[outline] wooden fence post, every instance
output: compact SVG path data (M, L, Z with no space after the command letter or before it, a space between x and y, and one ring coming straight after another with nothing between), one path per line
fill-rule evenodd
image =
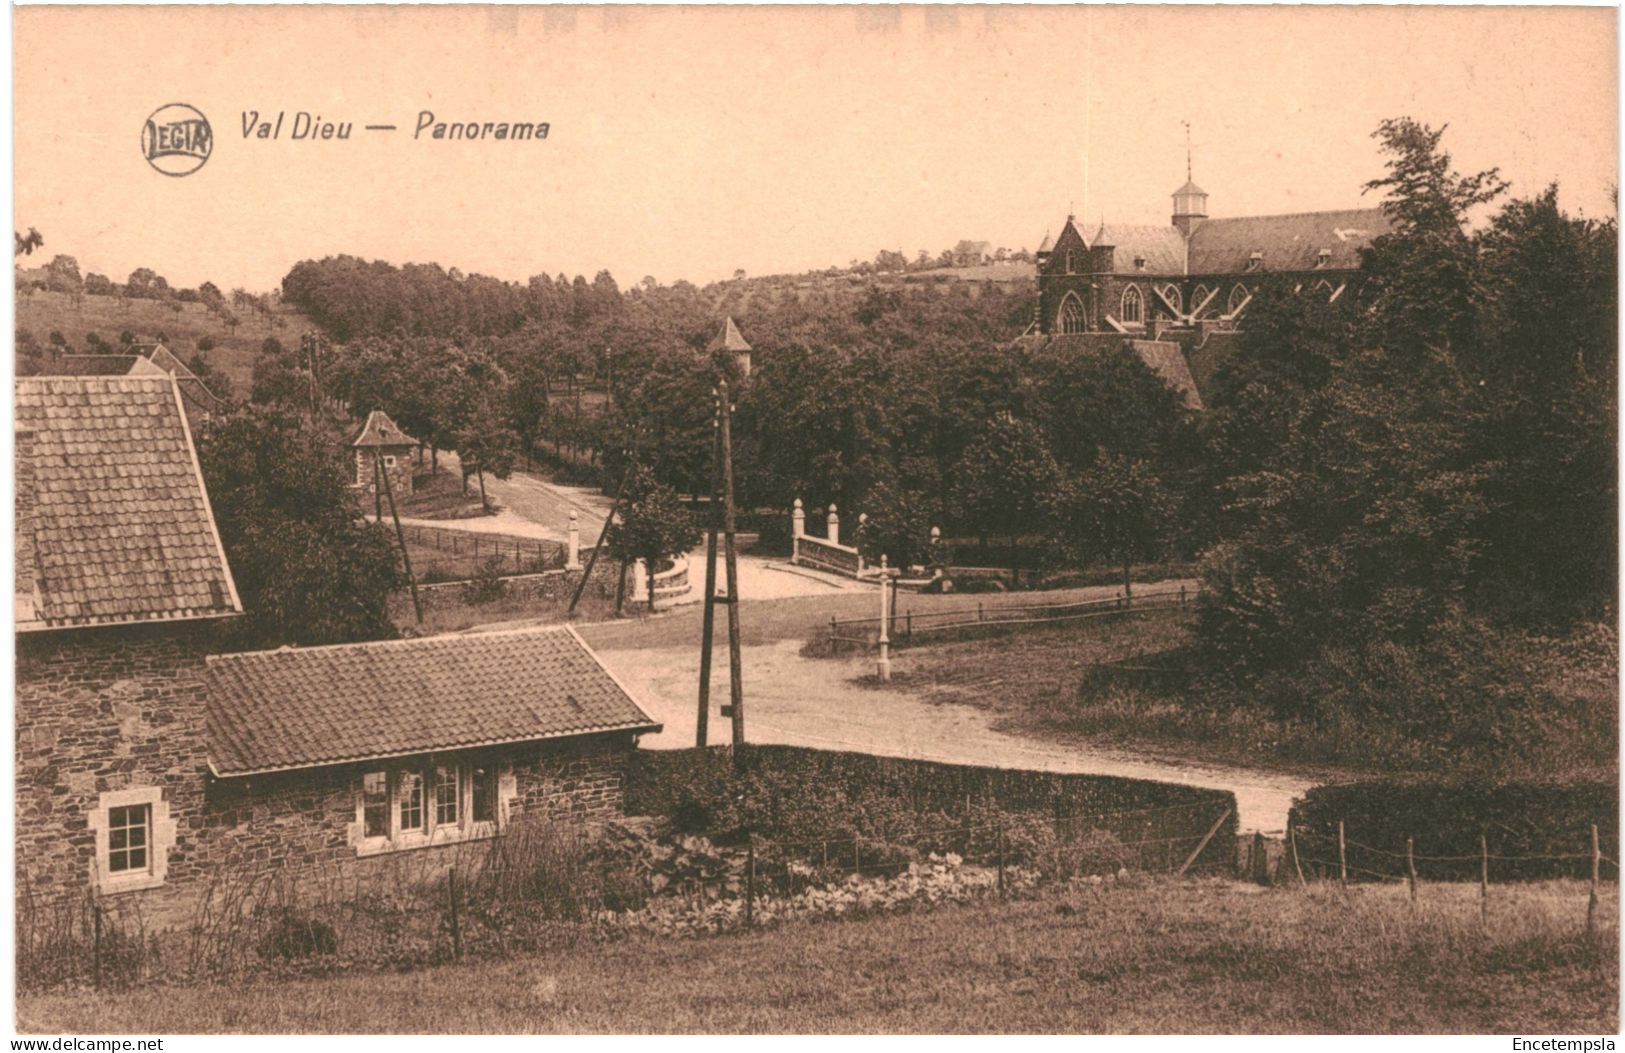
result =
M459 921L457 886L457 868L454 864L448 871L448 889L450 913L450 929L453 945L454 957L460 959L463 952Z
M1345 830L1344 821L1338 820L1338 844L1340 875L1340 883L1344 891L1347 892L1347 872Z
M997 861L997 891L1001 898L1005 895L1006 889L1005 864L1005 840L1003 816L1002 810L999 814L996 845Z
M754 906L756 867L754 841L754 834L747 834L747 859L745 921L745 928L752 928L754 924Z
M102 913L99 904L92 904L93 923L93 975L94 987L99 990L102 985Z
M1414 849L1413 838L1408 837L1406 843L1406 858L1410 898L1413 905L1418 901L1418 892L1417 875L1414 858Z
M1288 842L1292 857L1294 866L1300 887L1306 888L1307 884L1302 870L1300 858L1296 844L1295 835L1295 828L1288 824Z
M1598 901L1598 892L1600 868L1600 848L1598 826L1592 823L1590 831L1591 839L1591 876L1587 918L1587 935L1595 935L1596 928L1595 918Z
M1481 872L1480 876L1481 908L1481 921L1487 923L1488 865L1487 836L1481 832L1480 839Z

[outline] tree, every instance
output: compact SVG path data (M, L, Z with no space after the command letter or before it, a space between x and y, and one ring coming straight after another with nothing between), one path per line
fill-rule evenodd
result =
M1104 563L1122 567L1124 595L1131 595L1132 564L1159 558L1172 531L1175 502L1146 462L1121 455L1102 453L1092 465L1066 479L1049 498L1046 508L1052 523L1052 542L1068 564L1082 566Z
M954 517L985 539L991 534L1009 538L1012 584L1018 582L1017 551L1019 537L1038 526L1049 498L1059 483L1060 471L1038 428L1032 423L1004 413L990 423L982 436L968 446L954 471L951 490Z
M117 287L106 276L92 271L86 275L84 281L84 290L88 295L105 296L116 295Z
M151 299L160 300L169 298L171 291L166 280L149 268L138 268L130 274L125 285L126 295L133 299Z
M72 294L82 292L84 285L77 262L72 256L58 254L45 267L46 283L49 290Z
M313 645L387 638L397 635L387 612L387 596L404 582L389 535L383 526L359 522L348 502L339 451L302 430L297 419L275 409L249 408L224 417L200 437L198 453L219 531L246 614L225 629L236 646L260 648L284 644Z
M641 467L634 471L628 481L621 516L611 525L607 539L608 551L624 566L636 560L643 560L648 568L651 580L648 599L649 609L654 610L655 599L652 577L665 559L688 552L699 544L702 532L695 518L683 505L675 491L657 481L652 473Z
M34 228L30 227L27 236L14 231L14 256L29 255L36 249L42 246L44 242L42 235Z
M488 406L481 409L456 437L457 448L465 485L469 475L474 474L478 480L483 508L489 511L491 507L486 491L484 477L487 471L499 479L507 479L515 468L518 457L518 437L493 408Z
M924 492L902 489L893 483L882 481L869 488L862 502L863 517L851 541L869 563L878 564L882 555L886 556L891 566L904 568L917 564L928 564L936 557L931 544L931 531L941 518L940 504Z

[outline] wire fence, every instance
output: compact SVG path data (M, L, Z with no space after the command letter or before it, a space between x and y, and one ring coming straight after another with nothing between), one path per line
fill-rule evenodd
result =
M1488 830L1478 833L1476 853L1417 851L1416 838L1406 838L1402 852L1350 838L1343 822L1337 823L1335 836L1289 827L1281 861L1271 874L1259 854L1263 846L1255 844L1255 855L1248 865L1254 876L1269 882L1295 882L1300 885L1334 881L1346 889L1351 881L1406 886L1413 902L1420 901L1424 883L1449 883L1478 882L1481 914L1488 920L1491 884L1565 877L1589 882L1586 931L1595 933L1600 883L1606 878L1619 882L1619 862L1602 852L1599 825L1590 824L1588 844L1570 852L1520 852L1492 851ZM1457 839L1440 837L1434 839L1447 842Z
M414 570L422 583L470 580L494 572L498 576L531 574L564 568L566 560L565 546L554 541L402 523L402 533L412 553Z
M1100 617L1110 617L1190 607L1201 589L1182 586L1176 590L1165 590L1061 604L989 604L979 601L973 606L916 612L909 608L898 610L894 600L886 626L889 644L904 647L917 637L989 629L1048 625ZM867 648L877 645L883 618L877 617L830 619L828 637L833 650L859 646Z

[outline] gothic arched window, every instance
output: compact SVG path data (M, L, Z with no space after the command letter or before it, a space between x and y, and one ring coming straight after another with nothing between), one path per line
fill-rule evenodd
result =
M1227 313L1235 313L1247 300L1250 294L1245 286L1238 283L1232 290L1227 300Z
M1063 300L1058 313L1058 329L1062 334L1082 333L1087 331L1086 317L1084 309L1078 296L1073 292L1068 292Z
M1204 284L1199 284L1193 292L1191 306L1193 317L1200 317L1211 305L1203 306L1213 291L1210 287Z
M1122 296L1121 307L1121 319L1126 324L1137 324L1143 322L1143 302L1142 295L1136 285L1130 285L1125 290Z
M1183 314L1183 303L1180 289L1171 283L1164 286L1161 291L1163 297L1176 314Z

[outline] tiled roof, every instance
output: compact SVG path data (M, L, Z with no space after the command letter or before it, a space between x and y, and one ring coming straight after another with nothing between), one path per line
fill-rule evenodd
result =
M1246 271L1253 252L1262 253L1261 270L1270 271L1351 270L1360 265L1359 250L1376 237L1391 230L1389 220L1381 208L1204 220L1192 233L1190 243L1189 274L1232 274ZM1325 248L1330 254L1322 264L1318 253Z
M660 728L616 681L572 628L568 626L212 656L205 672L209 760L217 776L241 775L613 731L651 731Z
M1141 273L1157 275L1179 275L1185 273L1186 242L1184 237L1177 228L1170 226L1140 225L1101 225L1092 243L1095 247L1110 246L1114 247L1113 268L1115 273L1126 275ZM1142 258L1146 261L1143 270L1135 267L1135 258Z
M751 346L745 340L731 317L726 318L718 334L707 346L707 353L715 353L719 351L730 352L748 352L752 350Z
M16 381L18 597L29 594L32 618L18 617L18 629L27 630L219 616L242 611L215 525L174 380L166 376L41 376L20 378Z
M408 435L382 410L375 409L371 411L363 424L348 444L353 447L371 447L416 446L421 444Z

